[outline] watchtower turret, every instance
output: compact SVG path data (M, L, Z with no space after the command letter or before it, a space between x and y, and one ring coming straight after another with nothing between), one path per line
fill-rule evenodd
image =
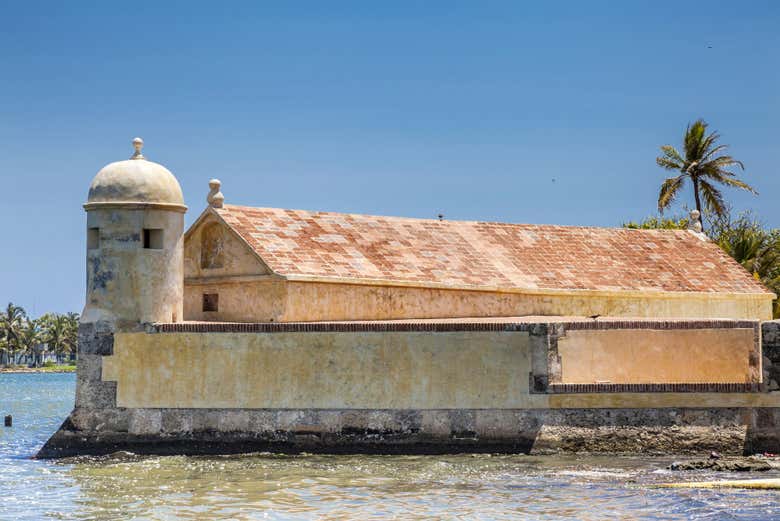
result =
M172 173L161 165L147 160L142 154L143 140L136 137L133 141L135 152L130 159L109 164L98 172L91 184L87 201L84 207L87 213L87 284L86 303L82 316L82 323L103 323L114 331L129 331L141 329L144 324L158 322L175 322L182 319L183 297L183 231L185 207L180 185Z

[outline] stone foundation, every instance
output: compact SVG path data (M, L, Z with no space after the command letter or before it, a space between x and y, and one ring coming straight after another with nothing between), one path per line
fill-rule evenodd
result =
M255 452L402 453L502 452L543 454L565 452L601 453L688 454L716 451L728 454L747 454L780 449L777 425L780 420L780 408L665 408L659 409L435 410L246 410L222 409L76 409L57 433L41 450L37 457L53 458L84 454L100 455L122 450L146 454L201 454Z

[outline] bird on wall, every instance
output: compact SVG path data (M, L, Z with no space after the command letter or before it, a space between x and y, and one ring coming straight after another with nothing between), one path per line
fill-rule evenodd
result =
M595 320L601 316L600 314L596 314L594 315L590 315L589 318Z

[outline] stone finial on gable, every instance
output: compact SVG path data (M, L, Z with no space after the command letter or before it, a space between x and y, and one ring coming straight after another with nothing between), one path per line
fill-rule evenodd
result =
M221 181L218 179L211 179L209 182L210 191L207 197L207 201L210 206L216 208L222 208L224 201L224 195L220 192L221 185Z
M701 221L701 213L697 210L693 210L690 212L690 216L688 224L688 229L696 232L701 233L703 229Z

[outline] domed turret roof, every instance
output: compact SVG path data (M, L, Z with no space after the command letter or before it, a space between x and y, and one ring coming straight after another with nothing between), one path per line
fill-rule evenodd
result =
M171 172L162 165L146 160L141 153L143 142L139 137L133 140L135 152L131 159L110 163L101 169L91 183L87 203L83 206L88 210L109 206L129 206L156 207L169 210L186 211L181 188L177 180Z

